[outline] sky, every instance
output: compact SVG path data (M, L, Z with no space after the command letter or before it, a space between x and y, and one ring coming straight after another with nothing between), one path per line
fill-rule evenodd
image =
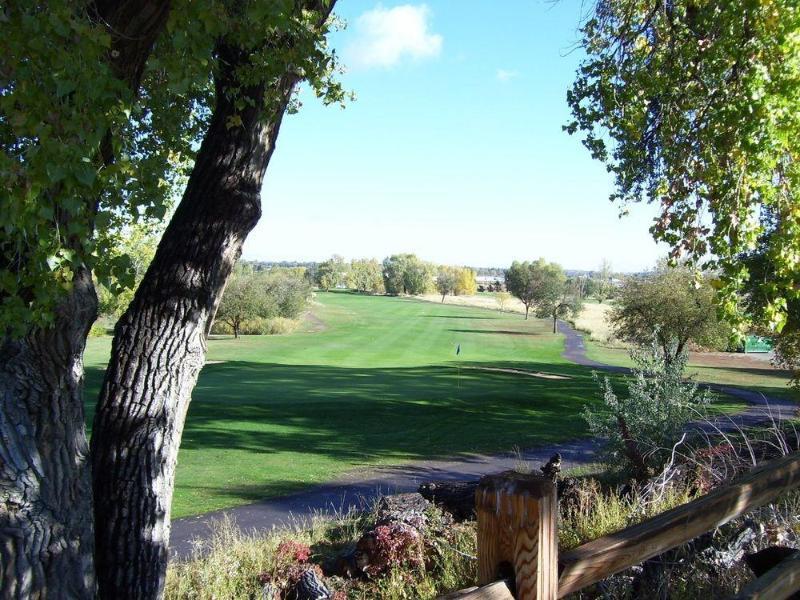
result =
M582 0L448 0L408 3L338 0L336 12L348 25L330 39L347 70L340 79L357 97L344 108L323 105L307 90L301 90L301 112L286 117L262 188L263 217L244 245L245 260L322 260L336 253L347 258L379 258L406 251L440 264L505 267L515 260L548 259L568 269L596 269L604 258L619 272L649 269L666 250L652 241L648 229L656 210L651 205L636 205L620 220L618 207L607 200L614 183L602 164L592 160L578 138L561 131L570 118L566 95L583 54L578 47Z

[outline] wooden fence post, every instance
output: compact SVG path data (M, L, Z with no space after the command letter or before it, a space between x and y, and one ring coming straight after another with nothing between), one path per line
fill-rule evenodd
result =
M513 571L517 600L555 600L558 590L557 517L558 509L555 483L549 478L510 471L495 475L490 475L482 478L476 491L476 508L478 524L478 584L485 585L509 575L508 569Z

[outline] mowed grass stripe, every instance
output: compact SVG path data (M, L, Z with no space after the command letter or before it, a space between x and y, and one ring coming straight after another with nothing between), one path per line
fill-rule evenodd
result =
M316 319L304 331L282 336L245 336L239 339L209 339L209 362L200 376L186 422L177 473L173 512L178 517L251 502L333 479L354 468L475 452L497 452L563 440L586 433L580 415L583 405L600 401L590 370L567 363L559 356L564 343L560 335L552 335L548 322L472 308L443 305L398 298L360 296L347 293L321 293L313 310ZM87 347L87 416L90 420L110 345L108 338L94 338ZM565 380L549 380L511 374L457 368L461 365L548 371L566 376ZM462 345L461 356L454 355L457 343Z

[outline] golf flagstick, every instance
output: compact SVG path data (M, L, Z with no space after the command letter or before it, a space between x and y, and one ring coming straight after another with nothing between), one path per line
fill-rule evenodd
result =
M460 363L457 362L457 389L460 393ZM456 352L456 356L459 356L461 351L460 342L457 346Z

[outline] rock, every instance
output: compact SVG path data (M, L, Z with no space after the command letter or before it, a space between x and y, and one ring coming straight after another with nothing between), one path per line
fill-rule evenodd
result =
M303 572L293 590L293 598L296 600L328 600L332 598L332 594L325 585L316 569L310 568Z
M419 493L406 493L381 497L377 505L376 526L398 523L404 523L416 529L423 529L428 519L426 512L432 504Z

